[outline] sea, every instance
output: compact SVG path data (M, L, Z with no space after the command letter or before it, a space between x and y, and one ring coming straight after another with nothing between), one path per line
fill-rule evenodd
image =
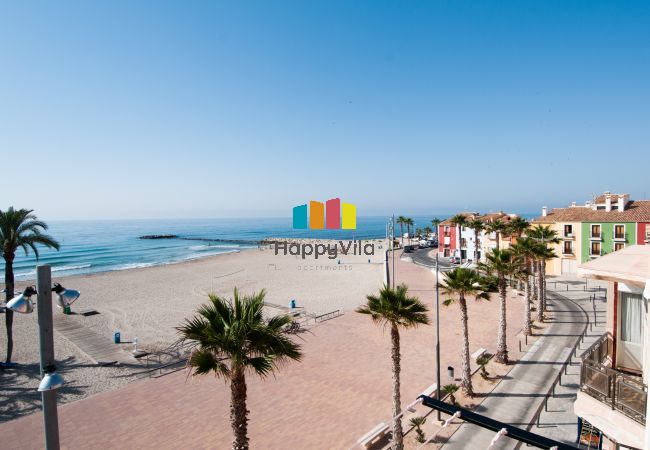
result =
M291 218L147 220L48 221L49 228L47 232L60 243L60 251L39 247L38 262L32 251L26 257L21 249L17 250L14 268L16 280L35 280L37 264L50 264L55 277L130 269L176 263L219 254L235 252L257 247L261 240L273 237L297 238L350 239L362 240L385 238L389 217L358 217L356 230L293 230ZM417 228L430 227L433 216L411 216ZM175 235L179 237L170 239L140 239L146 235ZM400 235L400 226L396 225L395 236ZM4 261L0 258L0 267L4 272ZM446 219L447 215L437 215L441 219Z

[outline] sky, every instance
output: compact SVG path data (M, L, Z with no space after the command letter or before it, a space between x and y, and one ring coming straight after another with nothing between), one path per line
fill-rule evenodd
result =
M357 205L359 215L452 213L461 210L539 212L542 205L556 207L584 201L605 190L630 193L634 199L649 195L650 145L650 2L644 1L344 1L49 2L0 2L0 159L5 182L0 190L0 209L12 206L33 209L45 219L261 217L289 217L293 205L336 197Z

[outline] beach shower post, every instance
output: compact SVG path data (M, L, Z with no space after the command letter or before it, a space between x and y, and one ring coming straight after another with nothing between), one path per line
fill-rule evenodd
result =
M40 365L42 381L38 388L41 392L45 440L45 449L50 450L56 450L60 449L59 440L57 401L57 388L64 383L62 379L56 372L54 353L51 270L50 265L39 265L37 269L37 305L39 332L40 356Z

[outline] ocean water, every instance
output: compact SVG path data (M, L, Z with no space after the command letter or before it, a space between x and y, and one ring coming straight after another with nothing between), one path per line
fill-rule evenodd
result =
M17 280L35 279L35 264L50 264L56 277L127 269L173 263L256 247L260 240L271 237L301 237L347 239L385 238L387 217L358 217L356 230L292 230L292 218L236 219L147 220L63 221L50 221L48 233L60 242L60 250L56 251L39 247L40 256L38 263L31 252L26 258L22 249L17 250L14 269ZM183 239L139 239L139 235L174 234ZM418 221L424 225L431 219L427 217ZM4 262L0 257L0 264L4 271Z

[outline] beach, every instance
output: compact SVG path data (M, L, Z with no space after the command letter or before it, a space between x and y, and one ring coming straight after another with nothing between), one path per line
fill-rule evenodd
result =
M296 301L297 311L318 315L338 310L343 313L351 311L364 301L366 295L377 291L383 282L383 263L385 244L381 241L363 241L375 245L374 255L337 255L336 259L320 256L284 255L280 248L277 255L273 245L203 258L180 263L52 279L68 288L80 290L81 296L72 306L73 313L95 309L97 314L87 316L74 314L64 319L95 333L110 343L118 329L125 344L118 345L128 353L134 348L133 341L137 337L139 348L153 352L166 348L180 338L175 328L194 314L200 304L207 302L209 292L230 298L237 287L243 295L266 289L267 315L287 313L291 299ZM37 314L14 314L14 353L12 359L20 365L19 370L2 373L3 381L0 391L7 399L0 407L0 420L8 420L39 409L40 395L35 391L38 384L38 337ZM99 367L74 343L57 331L56 324L62 313L60 309L54 307L55 321L54 335L56 358L68 384L59 391L60 401L64 403L128 384L135 379L133 373L140 367L126 367L120 364L109 367ZM293 240L307 245L327 241ZM21 290L32 282L17 282L17 289ZM5 358L4 336L0 350L0 358Z
M296 296L297 300L314 309L345 308L342 316L318 324L295 338L303 347L304 361L287 364L274 376L261 379L255 376L248 376L251 439L254 445L266 448L285 448L288 441L296 448L350 448L364 434L381 422L388 422L391 405L391 375L390 334L367 317L352 311L368 294L376 291L383 281L381 270L383 265L351 260L352 270L347 272L295 271L295 258L280 259L280 269L271 273L287 272L285 276L268 275L262 264L275 258L272 252L255 250L188 263L65 280L87 282L89 287L111 282L130 283L139 280L161 283L143 286L162 296L166 289L180 290L185 276L202 289L211 288L208 277L213 267L234 272L244 260L254 264L247 269L263 278L269 290L269 301L282 303L292 290L311 294L307 297ZM62 444L70 448L176 448L179 442L190 448L227 448L232 436L228 415L229 387L215 376L189 377L185 370L136 382L100 371L119 368L96 368L106 380L87 378L87 368L75 368L64 376L70 383L59 390L59 399L68 403L59 408ZM429 269L401 259L398 251L395 263L397 283L407 283L410 294L419 297L429 308L430 325L402 331L402 401L405 406L435 382L435 276ZM468 301L471 353L483 347L494 354L499 302L495 293L490 301ZM461 343L460 317L457 305L441 308L441 366L460 368ZM0 426L0 431L12 448L32 448L42 442L39 413ZM171 327L194 309L189 304L186 310L175 305L173 321L163 311L177 299L171 292L156 304L155 297L142 292L149 319ZM523 311L523 297L508 293L508 343L513 359L522 354L516 351ZM67 389L85 390L109 381L123 386L107 385L105 392L70 403L73 396ZM127 309L129 305L103 294L107 302L102 311L114 304L114 311ZM197 305L202 302L203 292L199 290L186 297ZM240 276L252 290L260 287L262 282ZM162 330L153 336L175 338L174 330ZM442 384L454 382L443 369ZM217 287L228 293L228 287L224 284ZM137 321L133 319L133 329L139 330ZM285 293L272 297L274 290ZM117 320L128 322L120 313ZM55 333L57 345L63 340ZM41 405L36 400L32 411ZM106 334L113 328L105 325ZM27 429L35 431L26 437Z

